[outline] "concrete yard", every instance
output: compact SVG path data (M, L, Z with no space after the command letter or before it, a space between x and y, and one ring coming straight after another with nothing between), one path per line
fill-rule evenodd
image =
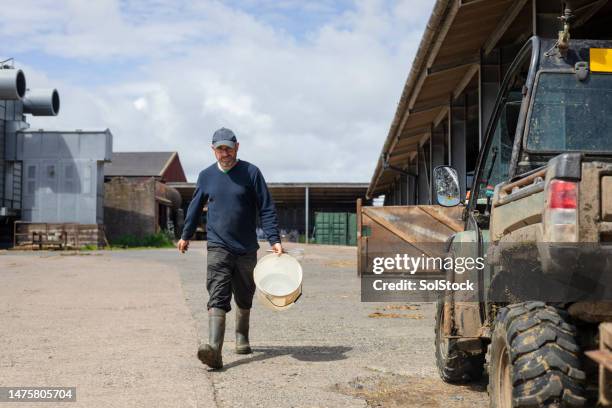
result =
M439 407L469 407L486 405L488 401L484 383L462 386L450 386L439 380L435 367L433 342L434 304L409 304L361 303L354 247L298 245L305 250L303 296L293 308L284 312L271 311L255 300L251 330L252 355L240 356L233 353L233 312L229 313L223 357L225 368L211 372L195 358L198 341L207 339L204 242L192 242L190 251L183 256L173 249L127 250L80 252L30 252L0 251L0 345L0 386L77 386L77 403L45 403L45 407ZM0 407L15 405L1 402Z

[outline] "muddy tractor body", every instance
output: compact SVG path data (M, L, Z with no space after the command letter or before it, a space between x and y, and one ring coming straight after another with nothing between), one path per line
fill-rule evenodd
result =
M469 280L478 282L478 298L449 292L438 303L436 334L436 355L439 372L446 382L472 381L488 371L491 403L493 407L570 406L580 407L598 403L604 406L612 405L612 296L610 289L612 278L612 41L586 40L558 41L533 37L522 48L505 76L486 130L469 198L463 205L464 230L453 235L449 241L449 252L456 257L484 257L485 269L461 274L447 271L447 278L456 281ZM448 185L443 175L453 172L452 168L442 166L434 172L435 188L443 205L459 189Z

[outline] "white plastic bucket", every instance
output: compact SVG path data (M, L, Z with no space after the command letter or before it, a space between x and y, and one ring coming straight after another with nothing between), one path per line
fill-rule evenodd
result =
M275 310L285 310L294 304L301 295L302 291L302 270L301 266L297 260L288 254L271 254L261 258L258 262L254 270L254 279L257 289L257 293L258 297L263 304Z

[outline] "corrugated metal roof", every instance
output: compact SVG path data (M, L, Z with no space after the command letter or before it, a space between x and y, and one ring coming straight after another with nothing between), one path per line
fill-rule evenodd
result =
M368 185L367 183L344 182L315 182L307 183L297 182L293 183L271 182L267 184L273 198L276 202L293 203L305 202L305 188L309 187L309 201L313 203L330 202L356 203L356 198L364 198ZM175 188L180 192L184 200L190 200L195 189L195 183L184 182L186 183L168 183L168 186Z
M177 152L113 152L111 164L106 162L104 172L106 176L117 176L136 177L140 176L161 177L164 171Z
M527 0L437 0L423 36L406 82L392 123L368 189L368 197L384 193L397 177L397 173L383 169L383 156L388 155L390 165L400 166L416 155L418 146L426 140L431 132L431 128L445 118L451 100L473 85L478 77L480 54L491 50L505 39L521 42L526 41L532 33L532 3ZM572 29L580 27L608 4L607 0L574 0L572 4L576 19L572 23ZM611 10L607 9L599 18L604 21L609 18ZM544 15L554 22L558 21L558 13ZM600 21L599 26L606 25Z
M406 163L407 159L416 155L418 145L430 134L432 125L444 118L451 99L457 96L472 80L478 69L480 50L505 16L518 1L510 0L438 0L435 6L422 39L406 83L368 190L369 197L381 194L393 181L397 174L383 168L383 155L389 155L389 164Z

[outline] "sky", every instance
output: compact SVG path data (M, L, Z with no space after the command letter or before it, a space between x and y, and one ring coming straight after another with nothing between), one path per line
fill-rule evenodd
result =
M213 132L222 126L234 130L240 143L239 157L259 166L268 182L369 182L394 115L405 82L435 0L308 0L234 0L222 1L146 0L12 0L4 7L0 30L3 40L1 59L15 58L15 66L24 70L28 88L57 88L62 104L58 117L29 117L30 127L54 130L111 129L114 151L177 151L189 181L195 181L199 172L215 161L209 146Z

